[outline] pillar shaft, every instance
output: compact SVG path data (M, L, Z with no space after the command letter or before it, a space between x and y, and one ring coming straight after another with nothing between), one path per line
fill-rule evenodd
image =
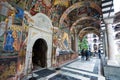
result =
M75 48L75 52L78 52L78 37L76 32L75 34L75 41L74 46Z
M104 33L104 48L105 56L108 57L108 47L109 49L108 43L108 39L107 30L105 28Z
M71 37L71 47L73 51L75 50L74 47L74 37Z
M114 33L113 35L114 31L112 27L112 24L108 24L107 26L107 30L108 34L107 32L108 36L108 40L109 46L109 51L108 58L109 60L113 60L114 58L114 54L116 50L113 48L115 47L114 40Z
M71 47L73 51L78 52L78 38L76 33L74 33L74 37L72 38L71 39L71 45L72 43Z
M112 24L108 24L107 26L107 30L108 34L107 32L108 36L108 40L109 48L108 52L109 50L108 56L108 60L107 64L109 65L118 66L119 65L117 61L116 60L117 49L115 44L114 35L114 29L112 28Z

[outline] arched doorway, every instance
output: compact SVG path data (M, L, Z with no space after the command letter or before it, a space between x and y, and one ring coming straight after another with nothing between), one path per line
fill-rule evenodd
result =
M34 69L35 68L39 68L37 67L41 68L39 67L43 68L47 66L47 52L48 48L47 44L45 40L41 38L40 38L36 40L33 46L32 55L32 61Z

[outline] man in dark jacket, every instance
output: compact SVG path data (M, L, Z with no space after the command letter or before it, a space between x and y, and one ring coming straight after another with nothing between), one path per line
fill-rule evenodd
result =
M99 48L98 53L99 59L101 59L101 50Z
M85 50L83 49L82 48L81 55L82 60L84 60L85 54Z

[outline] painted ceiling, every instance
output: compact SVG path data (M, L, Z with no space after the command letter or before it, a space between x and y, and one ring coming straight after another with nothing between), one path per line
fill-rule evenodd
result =
M47 15L52 21L53 26L56 27L60 28L60 29L70 33L74 33L77 32L77 36L78 34L79 38L82 38L85 34L90 33L94 33L98 35L99 34L100 26L101 21L100 18L102 14L101 7L101 0L8 0L11 4L17 7L18 5L23 9L29 11L32 16L33 16L38 13L43 13Z

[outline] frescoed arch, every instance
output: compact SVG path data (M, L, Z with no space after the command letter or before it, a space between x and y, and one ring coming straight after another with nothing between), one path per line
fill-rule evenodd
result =
M99 36L100 34L98 30L99 29L97 29L94 27L87 27L83 29L79 32L78 36L79 34L80 39L82 39L85 35L89 33L93 33ZM92 29L94 30L84 31L87 29Z
M98 29L97 29L94 27L86 27L82 29L79 33L79 35L84 31L87 29L91 29L95 30L99 32Z
M93 20L91 21L98 23L96 24L100 24L100 20L98 20L92 17L84 17L80 18L73 23L71 27L71 31L72 29L72 28L76 26L80 21L85 20Z
M86 34L93 33L97 35L98 36L100 36L100 33L96 31L89 31L82 33L82 35L78 37L80 38L78 39L83 39L83 38Z
M85 6L90 6L90 7L95 9L99 14L102 14L101 8L96 4L93 2L79 2L77 3L76 3L71 6L65 11L61 17L59 22L59 26L61 26L63 23L68 14L75 9L81 7ZM86 4L87 4L88 5L86 5Z

